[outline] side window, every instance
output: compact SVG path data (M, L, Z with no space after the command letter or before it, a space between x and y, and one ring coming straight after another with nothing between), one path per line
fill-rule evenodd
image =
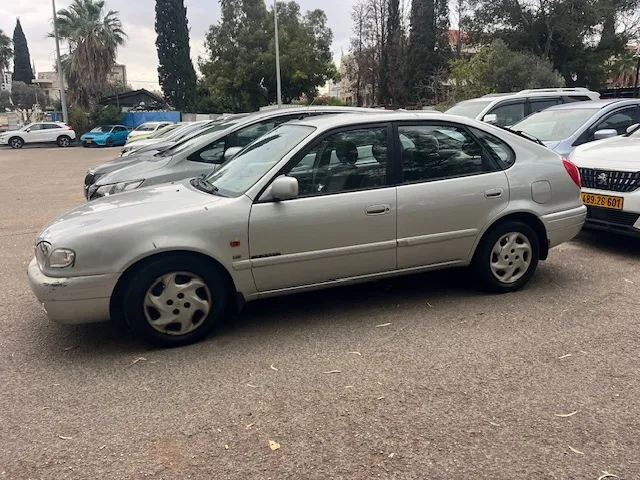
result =
M547 98L543 99L529 99L531 114L541 111L553 106L560 104L561 100L558 98L553 99L551 98Z
M629 126L635 123L636 107L630 107L618 111L607 117L596 125L593 131L594 132L598 130L609 129L615 129L618 134L624 134Z
M587 101L591 100L591 98L585 95L570 95L572 96L568 96L564 97L565 102L568 103L583 101Z
M506 143L494 136L478 129L470 127L470 129L480 142L487 152L491 155L493 159L500 167L504 169L508 168L515 163L515 155L510 147Z
M285 115L278 117L269 119L244 128L236 132L234 146L244 147L277 126L283 123L299 118L301 114L297 114L293 115Z
M34 124L28 128L30 129L28 130L33 131L38 131L43 129L43 125L41 124Z
M226 150L225 146L226 144L226 138L222 138L210 144L189 156L187 160L205 163L218 164L222 164L224 161L224 154Z
M322 139L306 152L298 162L290 168L287 174L296 178L299 185L299 196L313 196L338 193L378 187L386 185L386 171L388 158L387 139L387 127L372 127L339 132Z
M115 129L116 132L122 132L126 131L126 128L121 126L116 126Z
M58 129L62 128L58 125L54 124L43 124L42 126L44 130L53 129Z
M484 173L499 170L494 162L483 154L482 148L464 128L450 125L423 125L407 126L403 125L398 128L400 137L406 137L413 143L414 147L407 147L408 142L401 140L403 183L412 183Z
M524 116L524 103L513 103L509 104L503 105L498 106L488 113L496 114L498 118L497 125L502 126L509 126L514 124L521 120Z

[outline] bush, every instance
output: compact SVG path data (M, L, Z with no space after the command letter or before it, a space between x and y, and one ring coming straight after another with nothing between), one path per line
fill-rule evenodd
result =
M78 137L90 130L90 125L88 115L81 107L73 106L68 109L68 124L73 128L76 133L77 137Z
M90 122L92 127L103 125L109 125L120 124L124 117L120 108L112 105L108 106L101 106L97 105L92 111L90 115Z
M318 96L313 99L312 103L313 105L330 106L344 106L347 104L341 101L338 97Z

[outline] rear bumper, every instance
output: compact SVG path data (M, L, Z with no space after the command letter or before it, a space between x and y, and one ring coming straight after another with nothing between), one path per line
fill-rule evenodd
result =
M545 215L541 217L546 229L549 242L549 249L574 238L580 231L585 223L587 212L587 208L583 205L572 209Z
M119 278L119 274L112 274L78 277L56 278L43 274L34 258L28 266L28 277L31 288L38 300L43 306L50 319L60 324L77 324L107 321L110 319L110 301L111 295Z

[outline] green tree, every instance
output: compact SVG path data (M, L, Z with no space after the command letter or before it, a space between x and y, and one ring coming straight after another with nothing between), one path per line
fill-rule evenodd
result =
M26 38L22 29L21 24L19 19L17 19L13 35L14 55L14 69L12 77L12 81L19 81L27 84L31 84L34 76L31 64L31 60Z
M116 11L105 12L105 2L101 0L74 0L68 8L58 11L58 32L60 39L68 44L69 50L63 61L63 70L68 83L69 97L71 102L84 107L94 104L103 96L103 91L107 82L107 75L115 62L118 47L124 45L126 37Z
M405 80L406 52L405 32L402 26L400 7L400 0L388 0L387 29L386 42L383 47L383 53L380 67L381 71L381 86L383 94L383 102L394 105L403 105L406 100Z
M158 73L159 81L165 95L176 109L183 110L193 106L196 98L196 74L190 57L189 32L184 0L156 0L155 12L156 12L155 28L157 35L156 44L159 61Z
M2 29L0 29L0 70L8 70L9 66L9 62L13 55L12 42L10 38L6 35Z
M7 108L11 109L12 107L10 96L9 92L7 91L2 90L1 92L0 90L0 112L4 112Z
M39 87L36 85L31 85L21 81L14 81L12 84L11 97L15 106L22 108L32 108L34 104L44 101L44 98L40 91Z

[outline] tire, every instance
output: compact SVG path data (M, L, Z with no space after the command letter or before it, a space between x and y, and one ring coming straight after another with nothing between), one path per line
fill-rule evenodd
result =
M57 142L58 146L61 147L66 147L70 146L71 142L71 138L65 135L62 135L58 137Z
M18 149L22 148L24 144L24 140L22 138L18 137L12 137L11 139L10 137L8 144L14 149Z
M176 254L172 256L160 258L142 267L130 277L124 291L122 309L127 323L134 337L158 347L176 347L190 344L202 340L222 319L229 296L224 280L219 271L194 256Z
M106 142L106 146L108 147L112 147L113 145L113 140L110 136L109 138L107 138Z
M480 286L483 290L494 293L506 293L516 291L525 286L534 273L539 260L539 240L534 230L525 223L514 221L507 221L492 228L484 235L475 253L473 267L476 272ZM507 251L503 250L511 241L513 248Z

